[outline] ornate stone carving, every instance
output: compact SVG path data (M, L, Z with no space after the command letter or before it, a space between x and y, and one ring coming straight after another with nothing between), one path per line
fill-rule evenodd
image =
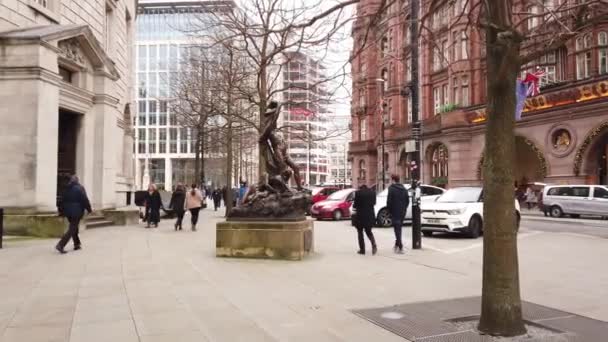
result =
M69 39L58 42L58 47L60 51L61 56L78 64L85 64L85 59L80 48L80 45L76 39Z

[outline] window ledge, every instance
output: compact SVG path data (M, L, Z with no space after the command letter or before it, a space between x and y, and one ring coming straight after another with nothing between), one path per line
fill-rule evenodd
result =
M56 24L59 24L60 20L60 15L51 10L37 3L36 0L29 0L28 2L28 6L36 11Z

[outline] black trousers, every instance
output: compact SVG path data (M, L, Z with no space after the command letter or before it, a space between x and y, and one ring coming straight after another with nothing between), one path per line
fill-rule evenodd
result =
M221 201L220 203L221 200L217 199L214 199L214 207L216 212L217 210L221 205Z
M70 239L72 239L75 246L80 246L81 244L78 233L79 233L79 223L82 217L68 217L69 224L68 229L64 234L60 240L57 246L62 249L66 246Z
M191 221L192 225L196 225L198 221L199 213L201 208L192 208L191 210L190 208L191 217Z
M180 229L182 227L182 223L184 215L185 215L185 211L181 210L179 211L175 211L177 219L176 223L176 227L177 225Z
M363 233L365 230L365 233L370 241L373 249L374 248L376 247L376 242L372 231L372 227L371 226L369 227L356 227L358 235L358 239L359 249L360 251L365 252L365 242Z
M395 247L400 248L398 249L403 249L402 236L403 219L399 218L394 218L393 216L392 220L395 236Z

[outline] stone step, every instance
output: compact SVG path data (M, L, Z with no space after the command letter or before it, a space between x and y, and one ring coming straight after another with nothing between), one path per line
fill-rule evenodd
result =
M86 221L89 222L103 221L106 220L104 216L103 215L93 214L94 215L90 215L86 216Z
M86 224L86 228L88 229L105 227L112 226L115 224L111 221L107 220L103 219L105 220L96 221L98 220L91 222L92 221L87 221Z

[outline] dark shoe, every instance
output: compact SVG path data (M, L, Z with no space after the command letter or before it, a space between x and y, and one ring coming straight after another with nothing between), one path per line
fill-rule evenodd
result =
M58 245L54 248L61 254L66 254L67 252L62 248Z
M174 226L175 231L179 230L178 229L178 225L176 223Z
M375 255L377 254L377 248L378 247L374 246L372 248L372 254Z
M403 247L398 248L396 250L396 254L405 254L404 251Z
M364 255L365 255L365 251L363 251L359 250L357 253L357 254Z
M81 250L82 248L80 244L79 245L75 245L74 248L74 250Z

